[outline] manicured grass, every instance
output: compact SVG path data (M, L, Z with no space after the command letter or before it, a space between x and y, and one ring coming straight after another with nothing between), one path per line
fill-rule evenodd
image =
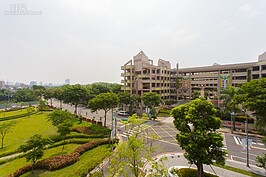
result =
M28 113L26 109L22 109L22 110L11 111L5 112L0 112L0 119L4 117L6 117L18 115Z
M159 113L158 112L157 117L170 117L170 114L166 113Z
M220 165L214 164L215 166L226 169L232 171L242 174L247 175L253 177L264 177L262 176L257 174L247 171L233 167L225 165L226 166L222 166Z
M19 146L23 144L32 136L36 134L44 135L42 136L44 137L48 137L52 136L57 135L57 130L51 123L47 121L47 117L49 113L43 112L44 113L39 113L20 119L15 120L16 122L15 126L10 130L12 131L8 133L5 138L4 144L4 148L0 150L0 154L5 153L3 152L8 152L16 150Z
M102 160L108 156L110 152L111 147L110 149L109 145L101 145L91 150L86 152L81 156L79 161L72 165L56 171L52 171L36 170L33 175L29 172L21 176L24 177L63 177L76 176L74 177L84 176L95 167L102 162Z
M16 159L10 162L6 163L2 165L0 165L0 177L5 177L13 172L14 172L20 168L27 165L28 164L32 163L30 162L26 162L26 160L23 156L23 158ZM62 146L60 146L46 150L45 150L44 154L43 159L46 158L53 156L59 155L66 154L73 152L75 148L79 146L79 144L69 144L65 146L64 151L62 151Z

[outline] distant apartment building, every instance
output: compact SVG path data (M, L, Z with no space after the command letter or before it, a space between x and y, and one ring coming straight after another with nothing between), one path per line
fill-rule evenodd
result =
M37 81L30 81L29 86L32 87L35 85L37 85Z
M70 79L66 79L64 84L66 85L70 85Z
M221 65L217 64L210 66L186 68L178 68L178 63L175 68L171 68L171 62L160 59L158 61L158 65L154 65L153 61L147 57L143 51L142 51L135 56L121 67L122 73L122 91L142 96L146 92L155 92L161 95L164 100L193 99L193 94L199 93L206 96L210 99L219 99L222 90L229 86L237 87L248 81L261 78L266 78L266 52L259 56L257 62L253 62Z
M0 88L5 88L5 81L0 81Z
M170 62L165 60L159 59L157 65L154 64L152 60L147 57L143 51L142 51L132 58L134 60L130 60L121 67L123 71L121 75L123 79L121 81L123 85L121 89L125 92L129 92L130 94L134 94L142 96L146 92L155 92L161 95L164 100L177 100L176 83L177 73L177 69L172 69Z

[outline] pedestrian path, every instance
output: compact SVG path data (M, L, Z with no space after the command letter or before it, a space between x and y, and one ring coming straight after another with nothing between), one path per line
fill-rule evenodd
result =
M168 169L173 166L184 166L188 168L190 167L195 168L197 167L194 165L190 165L187 160L183 155L182 153L167 153L158 155L157 156L153 158L159 163L160 163L159 160L161 157L166 156L167 158L166 162L165 160L165 165L167 168ZM207 172L214 174L215 174L220 177L247 177L249 176L245 175L235 172L218 167L214 166L206 165L204 165L204 171ZM226 160L226 163L227 165L235 167L241 169L262 175L262 176L266 176L266 174L263 170L262 168L255 167L253 166L249 168L244 166L246 165L245 164L239 163L236 164L235 162L231 161L227 162ZM143 169L143 171L147 172L151 170L152 169L151 164L152 163L146 163Z

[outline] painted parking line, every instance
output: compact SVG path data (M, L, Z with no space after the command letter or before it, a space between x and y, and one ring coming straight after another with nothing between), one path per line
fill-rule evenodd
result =
M169 144L177 146L179 145L176 143L171 142L160 139L156 139L154 140L158 141ZM146 138L153 139L155 138L148 137Z
M161 139L163 138L156 132L158 131L155 131L153 127L150 127L150 129L152 129L157 136Z
M166 130L160 127L161 129L162 130L167 134L174 139L176 138L172 136L169 132L165 131Z
M169 125L165 124L164 125L166 126L170 129L176 132L177 132L177 129L174 127L170 127Z

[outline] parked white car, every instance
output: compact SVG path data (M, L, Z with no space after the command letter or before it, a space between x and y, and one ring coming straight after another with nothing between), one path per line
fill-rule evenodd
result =
M129 114L125 111L119 111L117 114L121 116L128 116Z

